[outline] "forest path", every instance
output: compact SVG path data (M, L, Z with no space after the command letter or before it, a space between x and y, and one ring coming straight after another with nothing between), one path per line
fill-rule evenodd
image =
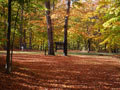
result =
M82 55L72 56L74 55L66 56L59 56L61 55L53 56L47 56L36 54L14 54L13 59L13 72L9 75L4 74L1 69L0 72L0 89L5 90L120 90L120 59L115 58L106 56L94 56ZM3 64L0 65L2 67Z

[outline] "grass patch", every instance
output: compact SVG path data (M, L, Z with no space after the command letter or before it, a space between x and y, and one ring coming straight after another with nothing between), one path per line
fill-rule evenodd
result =
M118 55L120 53L93 53L81 52L68 52L68 54L73 55L94 55L105 56ZM63 54L63 52L56 52L56 54Z
M38 51L39 52L31 51L15 51L12 53L17 54L44 54L44 52ZM6 54L6 51L0 51L0 54Z
M120 53L104 53L96 52L98 53L89 52L91 53L83 52L74 52L70 51L69 50L68 55L94 55L105 56L118 55L120 54ZM14 54L45 54L45 52L43 51L14 51ZM57 55L58 54L63 55L63 52L58 52L60 51L54 53ZM6 54L6 51L0 51L0 54ZM47 52L46 53L47 55Z

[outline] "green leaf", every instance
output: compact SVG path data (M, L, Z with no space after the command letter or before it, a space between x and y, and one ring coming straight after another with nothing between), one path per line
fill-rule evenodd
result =
M117 16L118 16L120 12L120 7L118 7L117 9L116 7L115 14Z

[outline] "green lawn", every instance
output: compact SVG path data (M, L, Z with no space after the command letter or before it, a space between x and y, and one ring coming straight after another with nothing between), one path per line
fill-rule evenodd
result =
M120 54L120 53L99 53L101 52L96 53L90 52L92 53L82 52L74 52L70 51L69 53L68 51L68 55L94 55L105 56L116 55ZM43 51L14 51L15 54L45 54L45 52ZM60 51L54 53L57 55L58 54L62 55L64 53L62 52L58 52ZM6 54L6 51L0 51L0 54Z

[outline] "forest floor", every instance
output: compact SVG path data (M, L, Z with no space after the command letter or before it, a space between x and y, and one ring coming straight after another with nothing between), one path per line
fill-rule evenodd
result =
M118 58L113 57L109 56L87 55L74 55L64 56L60 55L52 56L45 56L42 54L30 54L32 53L26 54L22 54L24 53L18 54L17 53L13 55L13 69L11 74L5 74L5 68L4 70L5 60L5 55L3 54L1 54L0 59L0 90L120 90L120 59Z

